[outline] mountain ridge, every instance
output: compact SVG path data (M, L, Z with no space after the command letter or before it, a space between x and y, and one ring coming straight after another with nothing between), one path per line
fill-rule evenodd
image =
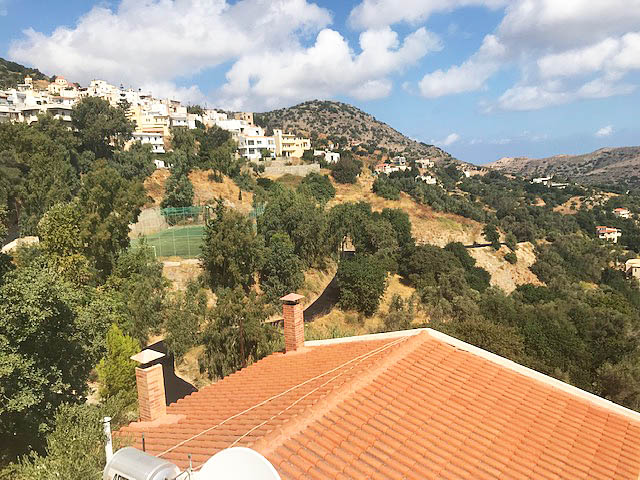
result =
M329 140L343 148L348 147L360 151L365 150L370 156L376 152L405 155L409 158L419 158L426 157L447 162L458 162L449 153L433 145L411 139L387 124L378 120L374 116L346 103L326 100L311 100L293 106L255 114L254 118L257 124L269 130L277 128L309 136L320 141Z
M11 88L22 82L25 76L27 75L31 76L34 81L43 80L49 80L49 77L35 68L29 68L15 62L10 61L0 57L0 88Z
M634 187L640 186L640 146L627 146L625 147L604 147L589 153L575 155L563 154L542 158L516 157L504 157L485 166L502 172L530 176L556 176L580 183L595 185L608 185L619 184Z

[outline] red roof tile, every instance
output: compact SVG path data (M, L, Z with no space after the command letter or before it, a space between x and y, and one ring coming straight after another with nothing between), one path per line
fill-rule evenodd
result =
M137 447L144 431L147 450L186 468L190 452L196 468L221 449L236 445L249 446L266 455L284 479L385 478L466 478L481 479L506 478L637 479L640 474L640 415L430 330L413 336L374 336L307 347L295 353L274 354L168 407L168 414L185 416L172 425L133 424L120 430L119 436L131 435Z

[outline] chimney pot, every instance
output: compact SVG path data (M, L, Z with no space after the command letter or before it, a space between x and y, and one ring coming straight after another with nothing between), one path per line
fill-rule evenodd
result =
M285 352L296 351L304 346L304 327L303 306L299 301L305 297L294 293L290 293L280 299L283 303L284 332L285 340Z

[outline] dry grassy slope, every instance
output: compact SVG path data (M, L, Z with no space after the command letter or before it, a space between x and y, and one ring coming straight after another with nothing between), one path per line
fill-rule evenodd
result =
M224 177L222 182L220 183L209 180L209 175L213 172L210 170L196 170L188 174L194 188L194 204L205 204L213 201L217 198L223 198L227 204L245 213L249 212L252 207L253 196L252 193L243 191L242 196L242 200L238 200L240 188L228 177ZM164 196L165 190L165 184L170 175L170 171L165 169L156 169L152 175L145 180L144 185L147 193L152 199L151 205L159 205Z
M398 295L407 300L415 293L415 289L402 283L399 275L393 275L388 278L388 285L380 305L378 312L371 317L365 318L355 312L346 312L336 308L326 315L318 318L311 323L306 325L306 338L330 338L334 336L343 336L360 335L379 331L384 323L383 319L389 309L393 296ZM418 309L414 318L414 324L425 324L429 319L424 312Z
M622 147L618 148L603 148L591 153L580 155L561 155L539 159L532 159L524 157L514 158L506 157L486 166L502 171L529 176L558 175L580 183L595 184L612 184L620 182L635 186L640 186L640 147Z
M531 265L536 262L534 247L531 243L528 242L519 244L516 253L519 261L514 265L509 263L504 260L504 255L510 251L507 247L503 246L497 253L492 247L487 247L474 249L470 249L470 254L476 259L477 265L487 270L491 275L491 285L496 286L502 289L507 293L511 293L519 285L530 283L536 285L542 284L537 277L530 269Z
M396 201L387 200L372 193L371 188L373 181L373 176L365 170L356 185L346 185L334 184L337 191L336 198L330 202L329 206L344 202L365 200L372 204L374 210L379 211L385 208L401 208L408 213L412 223L414 238L423 243L433 244L442 247L451 242L457 241L466 244L471 244L475 242L484 243L485 239L482 235L483 224L457 215L437 212L427 206L418 204L405 194L401 194L400 200ZM539 281L529 268L535 261L535 256L532 245L527 243L517 251L518 259L517 265L512 265L504 260L505 247L496 253L492 248L470 249L479 267L485 268L492 276L492 285L498 286L508 292L512 291L519 285L527 283L539 284Z
M414 237L419 242L443 246L452 241L459 241L465 243L472 243L476 240L483 241L481 232L484 225L466 218L452 214L437 212L428 206L417 204L407 195L403 193L398 201L387 200L377 195L372 192L373 177L368 170L364 170L357 184L353 185L333 184L336 188L336 197L329 203L329 207L339 203L349 202L366 201L370 203L374 211L380 211L384 208L401 208L408 213L412 223Z
M582 197L578 196L574 196L561 205L554 207L554 211L567 215L574 215L584 206L589 210L593 209L595 205L602 205L610 199L620 195L612 192L602 192L604 193L599 193L588 198L586 200Z
M416 158L427 157L449 161L454 160L448 153L437 147L414 141L405 136L388 125L377 120L371 115L353 106L339 102L314 100L306 102L287 108L261 113L255 115L256 122L266 127L278 128L303 134L310 135L314 132L320 136L331 137L345 137L349 145L370 145L376 148L383 147L395 152L404 152L407 156Z

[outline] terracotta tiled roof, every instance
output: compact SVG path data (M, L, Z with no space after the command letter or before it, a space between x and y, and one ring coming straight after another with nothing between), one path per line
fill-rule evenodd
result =
M640 474L640 415L479 349L430 330L386 336L324 342L308 342L303 351L272 355L168 407L168 413L177 423L151 426L138 423L122 429L119 435L132 435L140 448L140 435L144 430L147 450L186 468L190 452L196 467L221 449L236 445L249 446L265 455L285 479L383 478L478 479L512 478L547 479L638 479Z

